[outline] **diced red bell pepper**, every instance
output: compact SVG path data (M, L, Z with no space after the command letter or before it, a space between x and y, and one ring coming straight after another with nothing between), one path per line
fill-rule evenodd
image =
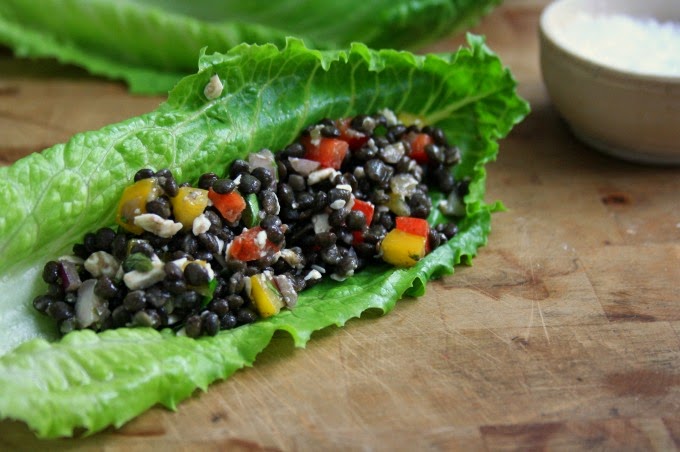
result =
M355 210L363 212L365 216L367 225L370 226L374 213L374 206L371 202L365 201L360 200L355 198L351 210Z
M314 145L310 137L305 137L301 140L306 149L306 153L304 158L319 162L322 167L329 167L338 170L340 168L349 148L349 143L340 139L321 137L318 145Z
M266 238L266 233L261 227L257 226L246 230L241 234L234 238L229 251L231 257L246 262L256 260L269 255L272 255L280 250L281 248Z
M430 226L426 219L411 217L397 216L395 220L395 229L415 235L427 238L426 247L426 251L430 252L429 237Z
M429 134L422 133L417 133L410 141L411 147L411 151L409 156L415 160L420 163L426 163L428 159L425 149L426 146L433 143L433 141Z
M235 191L225 194L220 194L216 192L211 188L209 191L208 196L212 203L226 220L230 222L233 222L239 219L246 207L246 203L243 197L239 193Z
M427 237L429 233L429 223L425 219L413 217L397 216L395 222L395 228L418 236Z
M360 148L369 140L369 136L361 132L351 129L351 122L352 118L346 118L342 119L338 119L336 122L336 126L340 132L340 139L347 142L351 150L355 150Z

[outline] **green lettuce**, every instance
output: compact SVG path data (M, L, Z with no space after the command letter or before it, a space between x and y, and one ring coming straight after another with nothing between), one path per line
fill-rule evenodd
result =
M272 43L283 48L287 36L303 37L307 45L322 49L344 48L354 41L362 42L370 47L412 49L445 35L464 29L498 4L501 0L346 0L339 2L312 0L245 1L215 0L170 1L165 0L4 0L0 4L0 42L13 47L18 56L37 57L54 57L63 62L83 66L92 73L126 81L133 92L166 94L182 76L195 72L195 58L199 50L206 46L212 51L225 51L241 43Z
M251 364L277 330L289 332L297 346L303 347L313 332L331 325L342 325L371 307L387 313L401 297L422 295L428 279L452 273L454 264L469 261L488 238L491 212L499 205L484 203L485 164L495 159L499 140L528 113L528 105L516 95L514 78L479 37L468 36L469 46L452 54L419 56L390 50L374 51L359 43L343 51L312 51L293 38L280 50L274 45L241 45L224 54L201 54L198 73L180 80L165 103L151 113L75 136L69 141L0 168L0 382L0 417L23 420L41 437L69 436L78 427L91 434L110 425L119 426L157 403L171 408L194 391ZM122 191L140 167L171 168L179 180L195 181L205 171L225 172L228 163L260 148L280 149L295 139L300 129L325 117L335 118L386 109L422 116L426 122L441 127L461 149L463 158L456 175L471 179L465 218L459 223L459 234L408 270L377 265L343 282L326 281L302 293L295 309L255 323L196 340L142 328L112 330L100 334L78 330L57 341L55 327L31 308L32 298L45 288L39 277L43 263L64 253L87 232L113 223L113 210ZM202 90L216 73L226 86L219 98L208 101Z

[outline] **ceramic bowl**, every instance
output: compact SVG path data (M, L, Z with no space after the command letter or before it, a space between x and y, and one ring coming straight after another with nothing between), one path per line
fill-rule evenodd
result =
M555 107L579 139L597 149L612 155L637 162L657 164L680 164L680 76L670 75L645 74L617 68L585 55L581 48L574 50L565 39L564 27L569 26L581 14L623 15L636 18L651 18L659 22L672 22L680 24L680 0L559 0L547 6L541 14L539 29L541 70L548 93Z

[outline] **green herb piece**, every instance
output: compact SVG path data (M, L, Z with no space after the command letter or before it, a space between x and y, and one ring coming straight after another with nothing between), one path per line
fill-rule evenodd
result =
M110 425L119 426L158 402L171 408L194 391L251 363L277 330L289 331L297 346L303 346L315 330L344 323L372 307L387 313L403 295L422 296L428 279L451 273L455 264L469 261L488 238L491 212L501 206L484 202L485 164L495 159L499 140L528 113L528 105L515 93L515 80L479 37L469 36L469 46L453 54L420 56L390 50L374 51L356 43L347 51L310 51L299 40L290 40L282 51L273 46L240 46L225 54L202 54L198 73L182 80L157 111L94 131L76 135L69 142L32 155L0 170L0 379L0 417L23 420L42 437L71 435L77 427L93 433ZM470 179L465 215L454 238L407 270L380 265L367 269L341 283L328 280L300 294L296 308L258 322L197 340L148 329L119 329L96 334L91 331L75 331L57 342L55 325L32 308L32 299L45 288L39 277L44 263L66 253L85 233L112 224L117 200L139 167L171 168L179 180L197 180L199 174L224 167L250 150L284 148L307 125L326 117L335 118L377 111L382 108L419 115L427 123L440 126L461 149L462 161L456 170L457 177ZM208 102L202 91L213 75L218 75L226 87L220 96Z
M153 265L149 257L141 253L134 253L129 256L123 261L123 270L126 272L134 271L143 272L148 272L153 269Z
M251 228L256 226L259 224L259 220L258 216L260 211L259 202L256 194L251 193L245 197L246 207L242 214L246 227Z

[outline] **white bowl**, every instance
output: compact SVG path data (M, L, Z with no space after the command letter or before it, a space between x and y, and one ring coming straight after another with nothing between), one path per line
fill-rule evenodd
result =
M559 0L547 6L542 13L539 27L541 72L551 100L577 137L588 144L611 155L638 162L661 164L680 164L680 75L660 75L616 68L609 63L596 60L565 42L565 28L573 24L583 12L591 15L602 14L607 15L620 14L637 18L652 18L659 22L671 21L680 25L680 0Z

